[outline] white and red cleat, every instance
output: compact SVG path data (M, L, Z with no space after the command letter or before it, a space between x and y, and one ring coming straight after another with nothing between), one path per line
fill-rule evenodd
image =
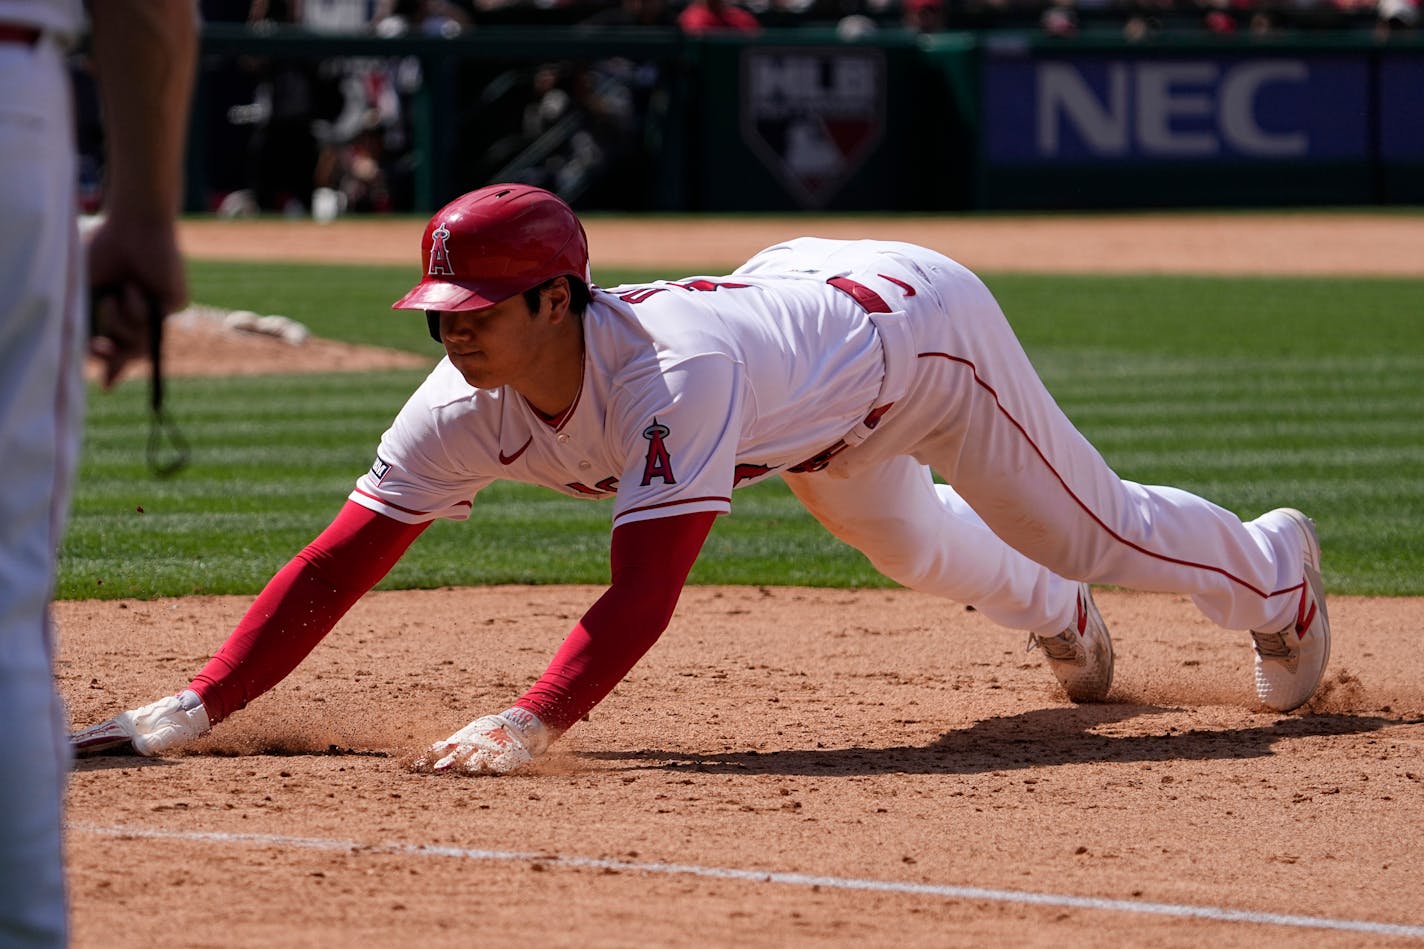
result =
M1073 624L1055 635L1029 633L1028 649L1041 648L1051 670L1073 702L1099 702L1105 699L1112 684L1114 661L1112 642L1106 625L1093 600L1089 583L1081 583L1079 587L1078 606Z
M1314 522L1300 511L1284 508L1267 513L1263 518L1284 518L1300 529L1304 542L1304 577L1296 615L1284 628L1270 631L1251 631L1255 653L1255 684L1258 697L1262 704L1276 711L1288 712L1306 703L1318 689L1330 654L1330 628L1320 570L1321 554Z

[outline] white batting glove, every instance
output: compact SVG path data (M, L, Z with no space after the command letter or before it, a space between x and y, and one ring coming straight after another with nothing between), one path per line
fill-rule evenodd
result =
M553 737L549 729L533 713L516 706L498 714L478 718L446 739L433 743L422 760L435 772L455 771L473 774L506 774L524 766L546 750Z
M169 696L137 709L126 711L110 719L73 734L70 739L72 749L78 757L113 750L129 750L142 756L153 756L180 748L205 735L210 729L209 717L198 695L190 689L173 696Z

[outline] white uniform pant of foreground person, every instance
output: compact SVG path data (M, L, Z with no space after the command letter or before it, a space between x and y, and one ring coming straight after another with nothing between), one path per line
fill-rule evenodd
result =
M0 720L14 724L0 759L0 946L60 946L66 937L63 867L60 861L64 783L70 762L65 715L54 687L51 657L54 642L47 609L79 444L83 397L81 365L84 345L81 302L71 290L73 273L82 271L75 212L75 164L55 157L72 154L70 94L62 51L43 37L32 44L0 41L0 430L5 482L0 494Z

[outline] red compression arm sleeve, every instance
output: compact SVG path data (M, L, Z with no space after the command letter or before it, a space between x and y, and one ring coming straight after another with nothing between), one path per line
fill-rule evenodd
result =
M222 646L189 686L200 695L212 723L217 723L284 679L335 625L348 609L386 574L428 524L406 524L348 501L333 522L310 544L271 579Z
M614 529L611 542L611 586L574 627L537 683L516 702L554 729L564 731L602 700L654 644L670 621L687 576L717 515L707 512L630 523Z

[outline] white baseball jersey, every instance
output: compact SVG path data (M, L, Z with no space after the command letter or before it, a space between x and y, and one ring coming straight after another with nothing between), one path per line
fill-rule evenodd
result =
M437 518L465 519L479 490L499 478L541 485L580 498L614 497L614 524L690 512L727 512L733 488L799 466L851 433L878 405L886 375L885 353L874 320L882 316L826 280L834 274L789 252L792 243L765 251L733 275L597 289L584 316L585 359L580 393L562 417L548 422L512 389L472 389L448 360L442 360L384 434L372 470L360 479L351 499L389 516L411 522ZM815 241L821 251L839 248L848 272L874 254L860 245Z
M878 570L908 587L970 604L1004 626L1049 633L1062 630L1076 612L1078 580L1189 594L1209 619L1235 629L1279 628L1301 591L1301 538L1266 519L1245 524L1231 512L1181 490L1121 480L1052 400L988 289L969 270L933 251L902 243L801 238L768 248L731 275L598 290L585 316L584 379L577 399L563 417L547 423L512 390L474 390L443 361L410 400L381 441L376 462L350 496L356 502L405 522L467 517L477 491L498 478L541 484L578 497L614 497L615 524L692 512L727 512L734 486L782 473L794 494L828 530L865 553ZM949 483L934 484L929 468Z

